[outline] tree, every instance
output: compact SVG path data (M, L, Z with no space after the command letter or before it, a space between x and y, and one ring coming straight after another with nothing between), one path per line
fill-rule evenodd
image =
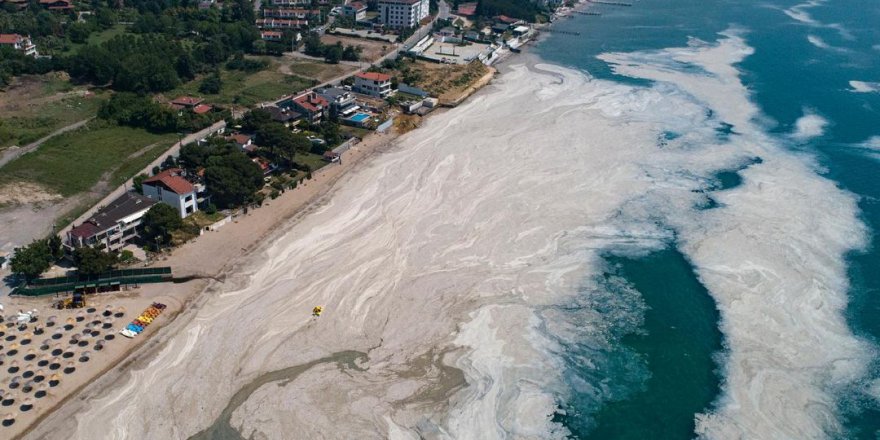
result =
M97 248L87 246L78 248L73 252L74 261L77 267L79 274L89 276L97 275L109 271L115 267L119 260L117 254L103 251Z
M325 58L325 62L332 64L338 64L343 57L344 50L341 43L339 42L335 45L325 46L324 53Z
M145 214L142 222L143 234L144 239L151 243L161 242L166 243L170 242L171 233L181 228L183 223L177 210L165 203L157 203Z
M137 175L133 178L133 187L137 193L143 194L143 187L142 185L144 180L145 180L150 177L146 174L142 173Z
M220 76L218 72L214 72L203 79L199 87L199 92L207 94L218 94L222 87L222 81Z
M51 234L47 239L47 244L49 248L49 251L52 257L55 261L59 260L64 257L64 251L61 238L55 234Z
M47 240L35 240L29 245L25 247L15 249L15 253L10 262L12 272L24 276L27 281L34 279L51 267L52 264L55 260L53 256Z
M351 61L358 61L360 57L361 47L357 46L348 45L344 50L341 56L342 60Z
M222 208L239 206L252 200L254 193L264 185L262 172L259 166L253 162L241 151L230 150L226 155L210 157L205 172L206 187L212 193L212 201Z

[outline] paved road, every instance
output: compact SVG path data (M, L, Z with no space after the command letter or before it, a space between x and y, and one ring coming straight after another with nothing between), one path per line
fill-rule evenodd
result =
M87 118L89 119L82 120L61 128L43 137L32 143L20 148L11 148L4 151L0 157L0 167L25 154L36 149L45 142L53 137L61 134L81 127L94 118Z

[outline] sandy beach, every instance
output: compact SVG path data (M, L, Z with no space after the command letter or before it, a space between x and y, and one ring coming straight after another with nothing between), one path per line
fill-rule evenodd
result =
M155 324L133 341L119 338L89 364L80 366L79 372L50 393L30 412L18 415L15 424L2 430L13 438L18 438L48 416L59 406L64 410L77 404L67 400L75 396L82 398L91 391L100 389L140 360L149 358L151 351L175 330L165 328L170 321L191 319L189 308L196 308L210 281L216 280L221 283L240 261L254 251L271 243L282 225L288 224L318 208L327 194L342 176L392 145L398 135L373 133L343 154L342 162L328 165L314 173L311 180L307 180L273 200L268 199L258 209L251 209L216 231L209 232L168 253L150 265L172 267L177 278L193 278L187 282L140 286L127 292L100 294L94 300L111 302L121 307L127 307L130 315L156 301L169 305L167 313ZM54 298L33 299L11 297L4 303L8 310L37 308L45 313L54 313L49 306ZM76 312L61 311L62 315Z

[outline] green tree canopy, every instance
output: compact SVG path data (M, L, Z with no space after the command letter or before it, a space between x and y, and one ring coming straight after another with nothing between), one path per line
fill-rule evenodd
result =
M24 276L26 280L30 281L36 278L52 266L55 259L52 254L52 250L47 240L43 239L34 241L26 247L16 248L14 255L10 262L12 272Z
M143 238L150 243L169 243L173 232L181 228L183 224L178 211L168 204L162 203L157 203L145 214L142 223Z
M89 276L103 273L113 269L119 261L117 254L103 251L94 247L87 246L78 248L73 252L74 261L80 274Z
M213 156L208 159L208 165L205 170L205 180L207 189L211 194L213 203L222 208L227 208L241 205L251 201L255 192L262 188L264 183L262 171L259 166L250 160L243 152L232 149L228 149L226 154L219 156Z

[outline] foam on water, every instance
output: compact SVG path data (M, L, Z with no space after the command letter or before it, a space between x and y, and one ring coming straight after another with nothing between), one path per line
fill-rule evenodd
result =
M869 82L865 81L851 80L849 83L852 92L857 93L875 93L880 92L880 82Z
M463 439L564 437L568 430L553 418L560 404L577 394L593 396L585 418L620 386L600 374L621 333L639 328L642 304L625 282L599 283L606 253L640 255L676 242L719 307L726 343L723 394L713 411L698 416L698 433L708 438L817 438L838 431L837 393L862 378L872 349L849 332L842 315L848 288L843 254L865 244L854 198L818 174L810 158L786 151L787 137L770 137L735 65L753 52L740 35L730 31L714 44L693 39L686 48L602 55L618 74L650 81L648 87L595 80L583 73L551 65L514 65L485 93L402 138L400 147L351 174L323 205L283 232L237 276L206 298L149 363L81 407L70 432L76 438L184 438L202 430L217 417L238 389L255 377L343 350L367 351L370 361L357 371L320 370L295 381L261 388L231 416L235 426L256 437L279 438L292 431L307 439L332 428L334 437L371 438L424 436ZM460 368L468 385L447 396L444 363ZM739 169L741 184L717 189L717 174ZM307 316L314 304L325 304L327 313L316 321ZM701 209L707 193L720 202L714 209ZM577 363L585 373L571 375L570 363Z
M794 130L791 134L792 138L798 141L803 141L822 136L824 133L826 128L829 124L828 120L821 116L809 110L806 110L804 115L795 122Z

